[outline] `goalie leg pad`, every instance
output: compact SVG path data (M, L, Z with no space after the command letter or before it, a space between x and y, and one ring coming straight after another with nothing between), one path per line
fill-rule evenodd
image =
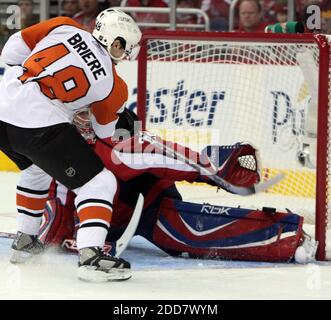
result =
M272 213L258 210L215 206L207 204L201 205L167 198L162 201L157 221L153 231L153 240L159 247L180 252L186 252L195 257L208 258L219 258L229 260L266 261L275 262L292 260L302 237L302 230L303 218L296 214L276 212Z
M64 240L68 238L72 238L74 234L74 212L69 208L61 204L60 198L53 198L55 199L48 200L44 211L42 224L39 230L39 238L45 245L49 245L60 246Z

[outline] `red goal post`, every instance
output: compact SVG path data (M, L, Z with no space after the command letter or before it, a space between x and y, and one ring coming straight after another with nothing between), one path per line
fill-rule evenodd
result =
M217 130L218 142L225 144L245 140L245 136L261 150L262 164L265 158L267 162L263 175L266 179L282 170L288 178L277 188L267 193L275 199L276 206L288 198L290 204L289 209L305 216L313 215L312 221L315 225L315 236L319 243L317 255L318 260L331 259L331 253L327 247L331 241L328 237L330 209L330 145L329 124L331 120L329 109L331 96L330 81L330 39L326 36L318 34L260 34L215 32L150 31L143 34L138 62L138 91L137 100L138 116L144 128L168 133L175 132L173 138L185 136L187 132L202 130ZM309 168L301 168L295 161L294 157L306 129L304 125L313 94L306 75L301 73L297 57L306 52L316 63L317 95L317 131L316 170ZM203 132L202 134L210 143L212 134ZM234 198L234 205L238 205L240 200ZM303 204L307 201L307 209Z

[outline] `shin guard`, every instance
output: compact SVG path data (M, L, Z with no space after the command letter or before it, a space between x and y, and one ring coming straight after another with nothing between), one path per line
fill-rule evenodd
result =
M153 239L156 244L167 251L186 252L192 257L211 258L219 258L229 260L268 261L272 262L283 261L290 261L294 256L297 247L301 244L303 232L302 230L303 218L290 212L277 212L272 208L265 208L258 210L190 203L172 199L164 198L161 204L157 220L153 232Z

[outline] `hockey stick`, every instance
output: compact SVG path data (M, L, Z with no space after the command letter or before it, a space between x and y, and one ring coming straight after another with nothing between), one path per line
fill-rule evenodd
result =
M141 216L144 203L144 198L142 194L139 194L137 202L130 221L127 227L122 235L116 242L115 257L119 257L127 247L130 241L134 235L136 231ZM63 240L61 247L65 250L71 252L78 252L76 244L76 239L68 238ZM15 239L16 233L0 232L0 238ZM111 251L112 247L110 243L106 243L104 247L104 251L109 252Z
M129 223L121 237L116 241L115 253L114 253L116 257L119 257L126 248L134 235L136 231L141 216L144 203L144 198L142 194L139 194L136 205ZM62 244L62 248L66 249L67 251L76 252L78 251L76 244L76 239L65 239ZM106 243L103 250L108 253L113 250L113 243Z
M64 239L60 247L62 249L67 252L74 253L78 253L78 251L76 243L76 239L72 238L67 238L65 239ZM14 233L4 232L0 232L0 238L9 239L15 240L16 234ZM111 243L106 242L104 246L103 250L108 253L109 252L112 250L112 246Z
M261 183L255 184L250 187L244 187L236 186L228 182L215 174L211 174L210 170L200 165L182 154L178 153L174 150L166 145L158 141L155 136L149 133L141 130L138 134L141 140L142 141L146 141L165 151L166 155L173 158L181 161L189 165L196 170L202 174L206 175L220 187L230 193L241 195L243 196L255 194L264 191L274 185L281 181L285 176L285 174L281 173L272 178L267 181Z
M5 232L0 232L0 238L14 239L16 235L17 234Z
M115 257L119 257L126 248L134 235L136 231L141 216L144 203L144 198L142 194L140 193L132 216L130 221L124 232L120 238L116 241L116 252Z
M77 253L77 251L76 240L72 238L68 238L64 239L61 245L61 248L65 249L64 250L69 252L73 252ZM0 238L9 239L15 239L16 235L15 233L4 232L0 232ZM109 252L111 248L107 242L106 247L106 248L110 247L109 250Z

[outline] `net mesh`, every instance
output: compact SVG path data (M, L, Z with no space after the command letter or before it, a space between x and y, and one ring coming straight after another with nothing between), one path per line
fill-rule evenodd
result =
M227 145L242 141L249 141L259 150L262 161L262 177L266 180L280 172L285 173L286 178L265 193L246 198L224 194L208 196L212 192L211 187L198 185L179 185L189 201L211 201L233 206L242 205L250 207L273 206L280 210L288 209L305 217L305 223L315 224L316 178L316 118L319 64L319 49L317 43L285 43L232 41L163 40L148 40L147 71L147 103L146 128L167 139L183 144L197 151L209 144ZM330 155L328 161L328 188L330 179ZM326 233L331 228L326 220ZM329 248L328 258L331 259L331 248ZM331 102L331 93L329 92L329 106ZM309 157L300 159L300 154ZM306 153L302 151L306 144ZM328 209L328 218L331 213ZM329 240L331 235L326 235Z

